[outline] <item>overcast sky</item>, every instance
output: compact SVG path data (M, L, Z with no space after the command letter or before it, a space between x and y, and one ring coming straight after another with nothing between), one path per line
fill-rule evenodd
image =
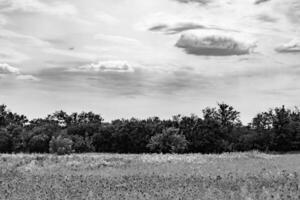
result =
M136 117L141 118L153 116L168 118L176 114L201 114L201 110L207 106L215 106L217 102L226 102L241 112L241 117L244 122L249 122L254 115L271 107L285 105L289 107L300 106L300 0L112 0L0 0L0 103L5 103L12 111L25 114L30 118L43 117L57 110L63 109L68 112L92 111L101 114L107 120L123 117Z

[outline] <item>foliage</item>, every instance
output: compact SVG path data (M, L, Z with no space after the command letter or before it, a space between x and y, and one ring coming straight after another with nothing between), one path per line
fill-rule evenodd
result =
M85 112L69 114L63 111L57 111L45 118L39 118L28 121L26 116L17 114L12 112L7 109L6 105L0 105L0 127L1 131L0 140L0 150L3 152L49 152L49 143L52 138L61 135L73 141L72 149L77 153L96 152L136 153L159 152L187 152L216 153L253 150L282 152L295 151L300 151L300 112L298 108L288 109L283 106L279 107L260 113L255 116L250 124L246 125L242 124L239 117L240 113L233 107L224 103L220 103L215 107L206 107L202 112L203 116L198 116L194 114L187 116L177 115L167 120L163 120L157 117L153 117L146 119L117 119L110 122L104 122L100 114L96 114L92 112ZM176 134L167 134L168 130L175 130Z
M92 144L94 145L96 152L108 152L112 151L112 136L114 132L114 130L113 126L103 126L98 132L93 135L92 140Z
M48 135L44 134L38 134L40 135L35 135L30 139L28 144L29 152L34 153L32 152L39 153L45 153L49 152L49 145L50 137Z
M187 147L188 143L184 135L182 135L178 134L179 130L180 129L173 128L170 128L163 130L163 132L152 136L149 142L148 147L152 152L165 153L181 153L185 151Z
M49 152L51 153L55 153L59 155L63 155L72 153L72 147L73 143L71 139L63 137L64 136L60 135L57 137L52 137L51 141L49 143Z
M94 200L98 199L151 200L181 199L218 200L228 199L233 200L300 200L299 173L300 160L297 154L274 155L255 152L247 152L245 153L236 153L210 154L206 155L200 154L186 154L182 155L174 154L131 154L127 155L113 154L87 154L58 156L54 155L18 154L5 154L0 156L0 199L18 200L47 199L83 199Z
M7 131L8 130L2 129L0 129L0 153L9 153L11 150L11 138Z

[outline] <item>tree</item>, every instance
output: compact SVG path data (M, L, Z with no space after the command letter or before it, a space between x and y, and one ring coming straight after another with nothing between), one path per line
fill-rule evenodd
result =
M12 111L7 110L7 106L3 104L1 105L0 106L0 127L5 127L9 125L17 125L24 126L27 121L28 123L27 117L23 115L19 115L15 113L10 112Z
M47 120L52 121L58 124L58 125L63 127L69 125L71 122L71 117L65 112L61 110L59 111L57 111L52 114L53 115L48 115Z
M240 112L236 111L233 107L228 105L224 103L218 103L218 108L207 108L203 110L203 113L204 119L213 120L214 120L218 121L221 125L222 127L226 128L230 131L235 126L240 126L241 124L239 117Z
M59 155L71 154L72 152L72 147L73 143L71 139L63 137L64 136L60 135L57 137L52 137L51 141L49 143L49 152L51 153L55 153Z
M283 106L279 109L278 107L271 111L272 117L272 122L273 132L271 144L273 150L280 151L286 151L291 150L291 145L290 145L292 141L293 140L292 135L288 128L289 123L290 125L291 119L291 111Z
M10 153L12 148L12 145L11 138L8 132L4 129L0 129L0 153Z
M270 130L272 127L272 111L268 111L270 112L265 112L257 114L253 119L251 124L250 125L253 129L259 132L262 132L266 130Z
M112 146L113 143L112 136L114 132L115 131L113 126L109 125L106 125L106 126L101 127L98 132L93 135L92 138L92 143L95 148L96 152L111 152L113 151Z
M39 134L41 135L36 135L31 138L28 145L29 151L29 152L33 153L48 153L49 151L49 145L50 137L48 135L44 134Z
M165 153L181 153L185 151L187 147L188 143L184 135L182 135L178 134L179 130L180 129L172 128L166 128L168 129L164 129L162 133L157 134L151 137L151 138L148 145L147 146L152 152Z
M31 137L30 132L23 128L24 127L17 126L13 128L11 128L10 133L12 137L12 151L15 152L27 152L28 150L28 144Z

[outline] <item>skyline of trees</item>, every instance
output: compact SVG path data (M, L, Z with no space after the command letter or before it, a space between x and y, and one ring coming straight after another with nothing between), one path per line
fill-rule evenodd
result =
M0 105L0 152L54 153L63 154L64 150L68 153L73 152L77 153L92 152L140 153L156 152L167 153L186 153L190 152L195 153L216 153L236 151L245 151L252 150L285 152L290 151L300 151L300 112L298 108L292 109L286 109L285 106L274 108L264 112L258 113L249 124L243 125L240 119L240 113L231 106L224 103L218 103L216 108L207 107L202 110L202 117L193 114L189 116L176 115L169 119L161 119L158 117L152 117L145 119L117 119L110 122L105 122L101 115L90 112L85 112L68 114L61 110L53 113L44 118L40 118L28 120L26 116L11 112L7 109L6 105Z

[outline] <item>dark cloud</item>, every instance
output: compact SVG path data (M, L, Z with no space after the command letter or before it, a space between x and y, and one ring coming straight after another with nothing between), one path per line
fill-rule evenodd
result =
M224 28L210 25L204 25L195 21L188 21L182 22L178 21L180 22L166 23L158 23L153 25L149 28L147 29L151 31L162 32L166 34L175 34L190 30L209 30L222 31L241 32L237 30Z
M163 32L167 34L174 34L182 32L187 30L198 29L203 29L208 28L203 25L192 22L181 22L183 23L178 23L174 25L162 24L155 25L149 28L150 31L158 31Z
M223 56L240 55L249 54L255 46L254 42L241 41L237 39L232 36L226 35L222 35L218 34L218 35L213 34L209 35L205 35L190 33L186 33L182 35L178 41L177 40L176 46L184 49L186 53L191 54L197 55L212 56Z
M258 15L257 18L258 20L270 23L273 23L278 21L278 19L268 15L264 14L260 15Z
M257 0L253 3L257 5L263 3L270 1L271 0Z
M293 40L285 44L283 44L274 49L279 53L300 53L300 40Z
M43 80L43 84L39 85L45 90L71 91L83 90L85 87L91 94L94 92L100 93L107 96L130 96L128 97L159 95L178 95L185 92L199 88L199 90L210 90L212 82L210 79L199 74L195 74L194 71L185 68L165 73L158 71L149 70L141 68L137 68L133 71L129 73L122 73L115 71L81 71L71 70L68 68L43 69L38 75Z
M210 3L214 0L174 0L179 2L182 3L198 3L202 5L205 5Z

